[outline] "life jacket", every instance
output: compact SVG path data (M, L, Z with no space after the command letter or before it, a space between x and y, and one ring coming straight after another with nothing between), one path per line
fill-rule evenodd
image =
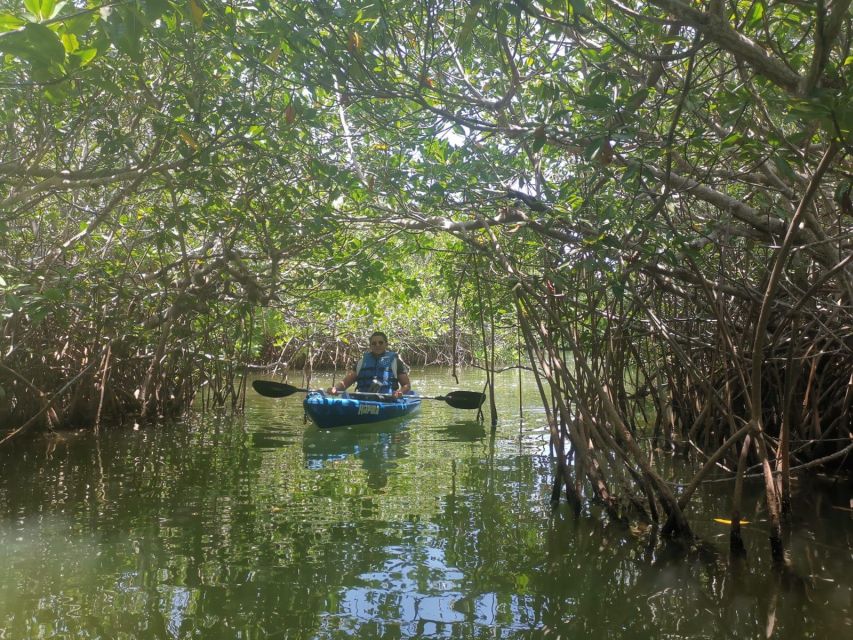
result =
M364 354L357 370L357 377L356 392L391 393L399 387L397 376L397 366L398 358L395 352L387 351L377 358L371 351Z

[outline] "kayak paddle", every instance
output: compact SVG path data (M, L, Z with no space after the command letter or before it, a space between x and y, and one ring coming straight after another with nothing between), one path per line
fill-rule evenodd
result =
M446 402L450 407L461 409L478 409L485 400L485 394L471 391L457 390L442 396L417 396L422 399L431 400L440 400ZM256 392L263 396L275 398L287 397L295 393L302 392L306 393L318 390L299 388L285 383L263 380L254 380L252 385ZM369 394L388 398L389 394ZM360 392L359 395L369 395Z
M254 380L252 385L256 392L263 396L274 398L286 397L298 392L310 392L316 390L300 388L284 383L262 380Z

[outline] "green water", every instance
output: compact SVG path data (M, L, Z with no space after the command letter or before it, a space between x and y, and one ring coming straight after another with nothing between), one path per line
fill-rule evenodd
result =
M712 520L727 513L729 483L708 484L689 516L706 545L702 552L684 554L650 540L647 533L611 524L593 510L576 519L565 506L549 507L551 466L543 420L532 385L527 384L521 417L516 373L500 376L500 422L495 433L474 421L473 412L455 410L438 401L425 401L419 413L403 422L365 428L324 431L303 423L300 395L278 400L250 396L245 417L200 416L182 423L143 429L106 429L98 438L89 433L66 434L0 452L0 639L61 638L759 638L850 637L853 623L853 522L849 511L850 485L813 482L798 484L796 523L788 542L794 577L770 572L760 486L746 500L748 563L733 571L726 560L727 529ZM427 395L454 389L447 371L414 371L414 384ZM479 374L468 371L459 387L479 390Z

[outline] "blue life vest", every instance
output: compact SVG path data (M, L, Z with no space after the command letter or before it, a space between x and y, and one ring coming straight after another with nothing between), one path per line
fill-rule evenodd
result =
M377 358L373 353L368 352L363 355L360 368L357 372L356 392L391 393L399 387L397 376L397 353L387 351Z

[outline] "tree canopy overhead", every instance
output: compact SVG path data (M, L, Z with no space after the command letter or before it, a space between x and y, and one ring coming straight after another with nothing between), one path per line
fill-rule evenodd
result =
M2 126L0 176L4 389L17 399L10 415L52 420L53 405L64 398L66 415L100 416L103 411L161 413L236 361L246 361L259 343L256 311L272 307L288 325L307 315L332 319L348 298L395 291L400 305L419 294L418 276L443 274L449 299L457 295L468 315L494 327L517 322L541 381L555 440L571 444L574 465L558 469L568 491L589 491L618 516L627 506L678 531L688 529L683 513L695 485L676 499L635 439L637 417L647 411L658 444L689 449L707 463L696 482L716 464L764 469L771 513L778 513L786 488L774 486L773 470L787 477L789 466L835 463L848 453L853 306L851 137L853 104L850 0L813 2L656 0L644 3L584 0L307 2L120 1L109 3L0 0ZM791 432L810 443L791 453Z

